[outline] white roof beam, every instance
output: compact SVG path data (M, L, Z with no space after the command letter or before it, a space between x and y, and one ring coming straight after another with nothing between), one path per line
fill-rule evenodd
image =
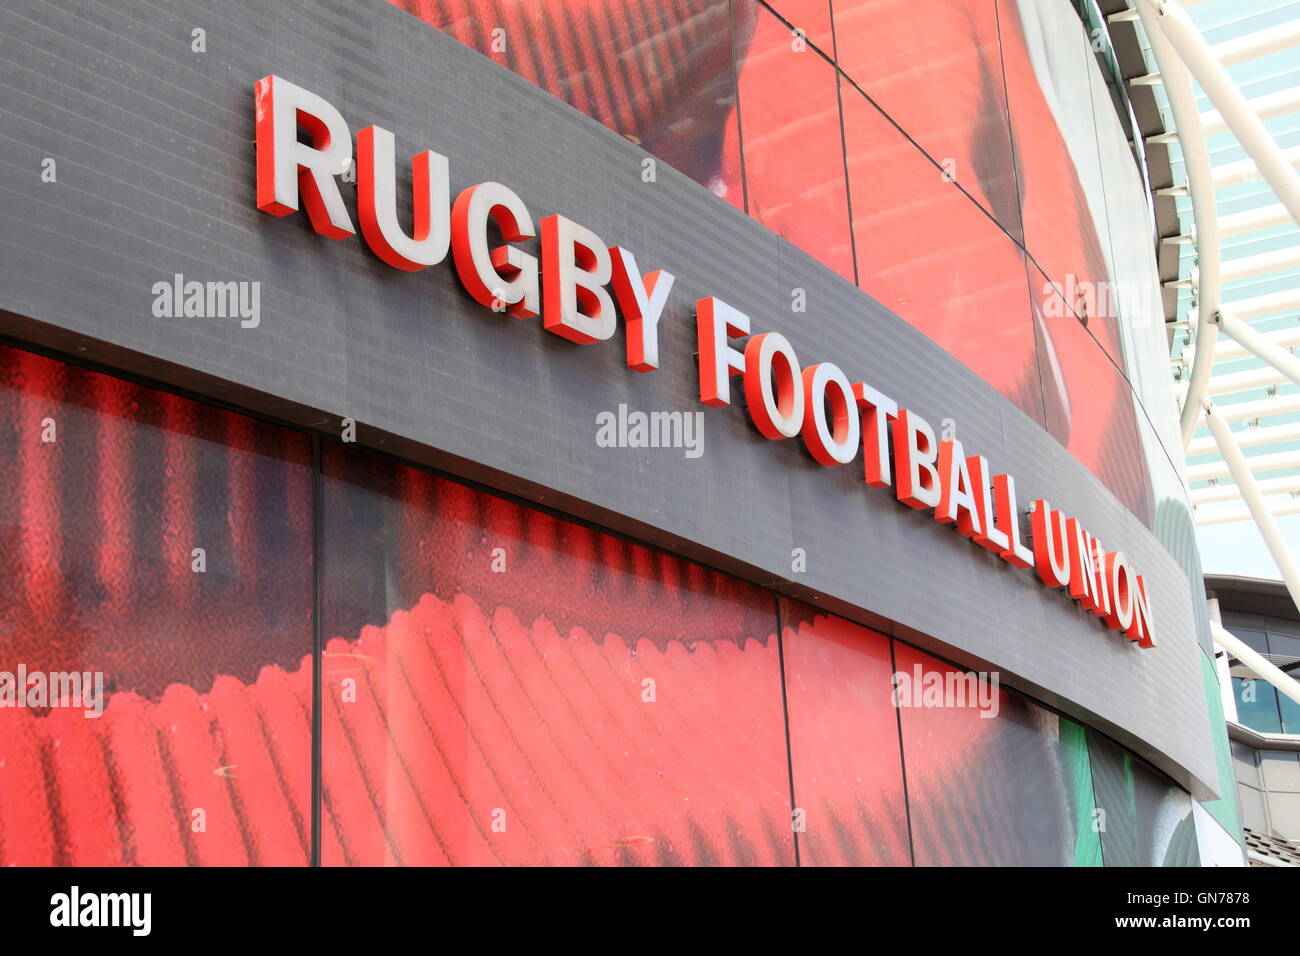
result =
M1220 281L1229 282L1275 272L1285 271L1300 267L1300 244L1252 256L1241 257L1228 261L1220 267ZM1189 288L1193 285L1191 277L1167 281L1165 286L1177 288Z
M1300 20L1293 20L1284 24L1273 26L1213 45L1210 49L1224 66L1232 66L1283 51L1300 45Z
M1219 190L1261 179L1261 172L1254 159L1248 158L1243 160L1214 167L1213 173L1214 189ZM1300 163L1300 146L1280 151L1281 158L1293 168Z
M1224 66L1232 66L1278 53L1300 45L1300 20L1260 30L1211 46L1211 51ZM1161 82L1160 73L1150 73L1129 79L1132 85L1152 85ZM1112 22L1120 15L1116 14L1111 17Z
M1285 206L1279 203L1227 216L1221 217L1219 222L1221 236L1234 236L1284 225L1292 221Z
M1248 508L1296 607L1300 609L1300 569L1272 514L1261 483L1257 482L1226 421L1217 414L1215 406L1207 400L1203 407L1206 424L1215 441L1237 487L1240 496ZM1300 685L1291 680L1292 686L1286 692L1300 703Z
M1257 474L1294 468L1300 471L1300 451L1294 450L1265 455L1257 455L1246 459L1252 473ZM1227 463L1219 460L1200 465L1188 466L1186 479L1190 482L1197 482L1229 477L1230 473ZM1235 437L1242 433L1233 432Z
M1212 187L1215 191L1256 181L1261 178L1260 170L1253 159L1249 158L1212 167ZM1189 185L1181 184L1156 190L1157 195L1166 196L1190 196ZM1281 151L1282 158L1293 166L1300 165L1300 146ZM1185 153L1187 144L1183 144ZM1199 227L1200 220L1198 216L1197 221Z
M1165 35L1161 22L1166 15L1162 4L1143 0L1134 1L1159 69L1165 79L1165 90L1176 125L1186 136L1182 151L1187 184L1184 188L1191 197L1198 239L1198 258L1201 276L1197 299L1205 317L1196 320L1196 337L1205 349L1199 361L1193 363L1188 376L1188 390L1180 410L1180 434L1184 447L1190 442L1202 413L1202 403L1212 364L1212 348L1219 331L1213 320L1220 306L1220 244L1212 168L1204 138L1200 132L1200 117L1188 70L1180 53Z
M1270 367L1288 378L1296 384L1300 384L1300 361L1288 350L1279 346L1248 324L1226 309L1221 309L1215 318L1221 330L1231 339L1241 344Z
M1278 444L1300 440L1300 421L1275 426L1261 427L1251 427L1235 430L1233 434L1240 447L1255 447L1265 445ZM1192 457L1216 453L1217 447L1212 437L1195 438L1187 449L1187 457ZM1300 454L1296 460L1300 464Z
M1195 78L1211 103L1220 111L1243 150L1258 168L1256 174L1266 181L1296 222L1300 225L1300 177L1294 167L1293 150L1282 151L1225 68L1214 56L1205 40L1183 7L1171 0L1135 0L1145 23L1151 22L1174 49L1183 65ZM1294 585L1300 590L1300 579Z
M1300 309L1300 288L1296 288L1244 299L1233 300L1230 304L1231 312L1239 318L1253 318ZM1189 309L1188 314L1189 322L1196 323L1199 319L1199 309ZM1202 288L1205 280L1202 276Z
M1215 362L1232 360L1252 354L1244 345L1231 339L1220 337L1215 343L1214 358ZM1300 346L1300 324L1295 327L1267 333L1262 333L1262 337L1279 347L1288 349ZM1195 345L1183 349L1182 358L1190 362L1194 357Z
M1261 399L1216 406L1217 413L1227 421L1234 421L1264 419L1272 416L1294 414L1300 411L1300 393L1276 395Z
M1224 501L1232 501L1241 498L1240 487L1235 484L1221 484L1191 490L1190 495L1193 504L1198 505ZM1270 479L1256 483L1260 495L1300 493L1300 476L1286 476L1280 478Z
M1278 385L1289 380L1283 372L1270 366L1265 366L1258 368L1245 370L1240 372L1211 376L1208 383L1208 395L1224 395L1256 388L1265 388Z
M1287 88L1248 101L1246 105L1262 119L1270 119L1300 110L1300 88ZM1218 110L1201 113L1202 133L1207 137L1225 132L1229 129L1228 122ZM1146 141L1150 144L1165 144L1178 141L1178 134L1176 130L1149 136Z

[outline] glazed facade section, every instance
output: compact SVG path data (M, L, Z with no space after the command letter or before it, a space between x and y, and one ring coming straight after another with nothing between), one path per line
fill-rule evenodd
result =
M1268 734L1300 734L1300 706L1265 681L1233 676L1232 680L1238 722L1254 730ZM1225 613L1225 625L1252 649L1274 660L1288 661L1300 655L1300 630L1293 622L1241 612Z
M6 657L44 671L103 671L110 676L99 718L59 706L0 710L0 865L300 865L312 860L312 817L318 818L322 864L869 865L1196 863L1190 799L1177 786L1109 740L1000 687L965 706L894 706L892 674L943 680L960 672L900 641L698 565L345 444L327 441L11 347L0 348L1 574L22 584L0 606ZM313 632L321 630L320 802L313 804ZM191 544L206 541L201 566Z

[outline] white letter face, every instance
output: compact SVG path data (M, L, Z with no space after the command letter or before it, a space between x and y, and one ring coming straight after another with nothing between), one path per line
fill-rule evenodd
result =
M763 412L763 420L774 434L760 427L760 431L770 438L789 438L799 434L804 422L804 381L792 346L786 337L778 333L768 333L758 338L758 347L751 367L747 348L746 375L754 375L759 387L759 400L762 409L754 410ZM773 365L778 355L782 357L782 380L786 385L788 393L787 409L782 410L780 397L773 388Z

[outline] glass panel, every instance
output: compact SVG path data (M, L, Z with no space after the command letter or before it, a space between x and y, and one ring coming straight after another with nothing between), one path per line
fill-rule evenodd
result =
M895 662L914 853L917 865L1096 865L1096 850L1091 818L1083 813L1093 799L1074 729L1048 710L896 641Z
M1300 637L1279 631L1275 625L1271 623L1267 626L1269 652L1286 658L1278 666L1284 666L1300 661Z
M1111 490L1125 507L1148 526L1152 525L1155 508L1155 494L1143 444L1151 444L1153 453L1160 453L1157 441L1143 442L1144 423L1137 419L1142 414L1128 382L1082 322L1074 316L1040 270L1031 264L1027 266L1040 347L1043 388L1048 431Z
M851 282L854 278L837 85L836 69L814 51L793 49L791 31L766 9L758 7L752 40L746 47L740 24L754 12L753 0L737 0L738 36L737 53L740 115L749 211L752 216Z
M794 601L780 599L787 702L796 808L803 811L803 827L798 836L801 865L907 865L911 864L896 712L890 703L891 656L888 637Z
M308 862L310 831L311 480L309 439L304 435L22 351L0 346L0 574L9 584L0 596L0 695L26 695L27 707L0 708L0 865L294 865ZM82 690L66 685L45 697L32 694L58 674L81 674ZM33 682L23 689L19 669Z
M1268 633L1269 652L1281 658L1275 658L1274 663L1293 677L1300 679L1300 638L1300 637L1279 633L1270 626ZM1300 705L1287 696L1278 694L1282 723L1284 733L1300 734Z
M1087 736L1098 809L1105 814L1099 818L1104 859L1107 866L1199 866L1199 855L1190 797L1170 780L1105 737L1089 730Z
M1282 726L1276 689L1266 681L1257 679L1234 677L1232 679L1238 715L1238 722L1247 727L1263 733L1282 733Z
M897 124L1017 239L1022 233L994 0L836 0L833 8L840 68Z
M862 95L845 84L843 102L859 285L862 289L938 343L1041 425L1044 419L1036 345L1022 250L972 201L958 189Z
M1282 732L1289 734L1300 734L1300 705L1290 698L1279 694L1278 698L1281 717Z
M325 448L323 572L325 628L323 861L327 864L793 864L794 854L774 600L770 593L689 563L343 445Z
M1228 623L1231 632L1250 648L1262 654L1269 654L1272 648L1269 635L1265 629L1240 626Z

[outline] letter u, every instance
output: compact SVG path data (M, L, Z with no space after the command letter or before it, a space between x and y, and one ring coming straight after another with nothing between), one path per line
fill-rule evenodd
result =
M408 271L417 271L442 261L448 253L450 242L450 203L448 162L446 157L428 150L416 154L412 160L414 230L409 238L398 224L396 205L396 182L393 134L377 126L369 126L359 132L357 139L358 211L363 237L374 253L391 266Z
M1042 581L1049 587L1065 587L1069 585L1071 574L1066 516L1060 511L1053 511L1046 499L1039 499L1034 502L1032 517L1033 545L1036 567Z

